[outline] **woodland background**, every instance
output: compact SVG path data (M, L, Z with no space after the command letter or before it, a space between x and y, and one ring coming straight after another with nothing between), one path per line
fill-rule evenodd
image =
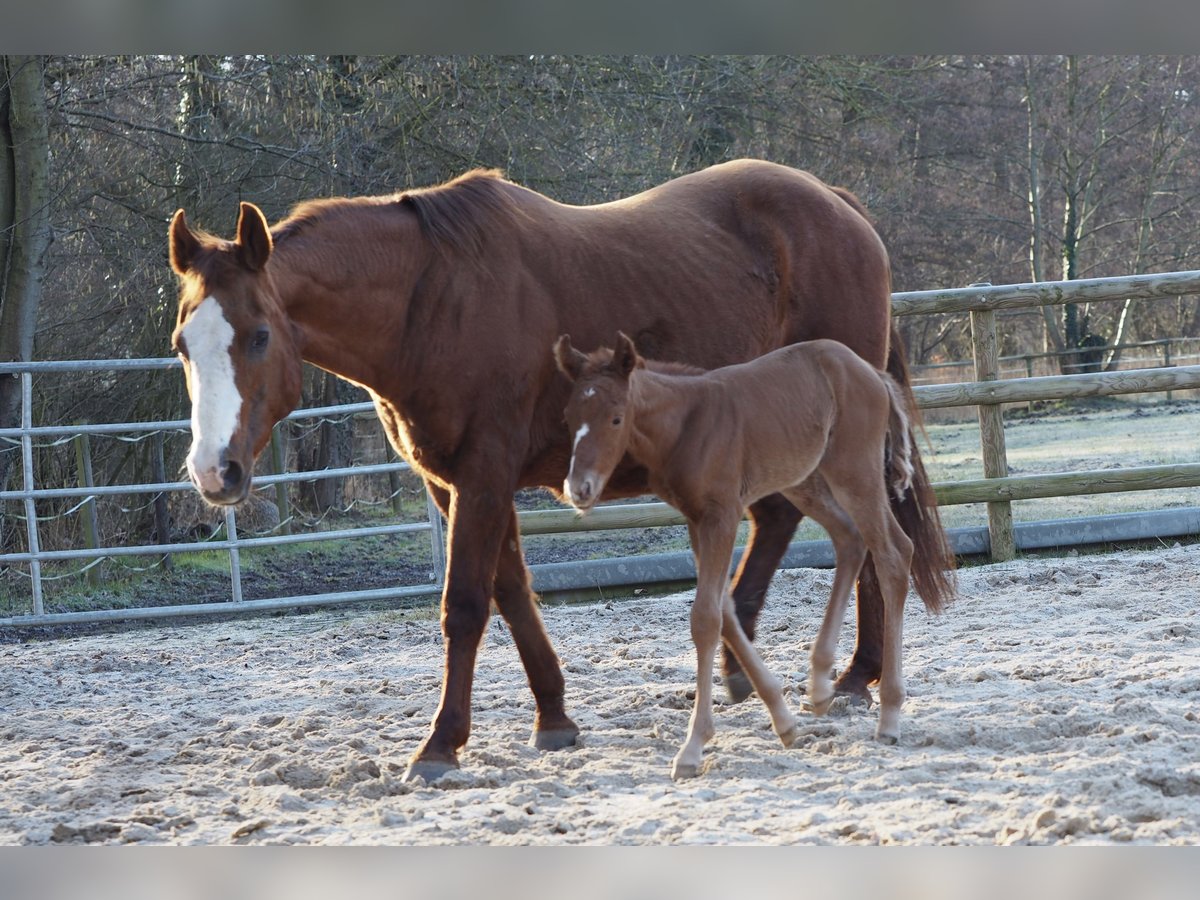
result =
M0 360L166 356L177 296L166 256L166 225L175 208L185 207L193 224L228 236L240 199L253 200L274 221L300 200L317 196L389 193L440 182L475 166L501 167L510 178L568 203L611 200L716 162L749 155L794 165L854 191L868 206L891 252L895 290L1200 269L1200 246L1191 209L1200 187L1200 161L1192 145L1200 122L1200 57L948 56L894 57L206 56L4 57L0 78ZM1001 353L1010 354L1200 334L1200 300L1068 305L1006 319ZM49 423L186 418L188 405L179 373L139 378L100 376L38 379L35 420ZM969 357L969 328L965 315L899 319L913 364ZM336 463L347 455L346 428L323 427L294 436L293 453L300 468ZM148 465L141 448L111 444L97 451L97 483L125 480ZM356 388L311 370L305 403L356 399ZM19 397L16 378L0 378L0 426L15 424ZM0 446L0 489L8 484L16 454ZM172 471L182 459L183 445L172 444ZM317 507L338 500L314 496Z

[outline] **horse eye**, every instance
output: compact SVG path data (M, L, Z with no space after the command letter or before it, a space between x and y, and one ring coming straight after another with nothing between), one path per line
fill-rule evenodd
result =
M613 418L612 425L619 426L622 422L622 418L619 416Z
M256 350L261 350L266 347L269 340L270 332L265 328L261 328L254 334L251 345L251 349Z

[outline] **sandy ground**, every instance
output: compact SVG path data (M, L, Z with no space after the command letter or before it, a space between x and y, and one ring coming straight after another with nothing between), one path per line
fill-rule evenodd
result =
M875 710L839 708L822 720L803 713L803 737L790 751L777 744L758 700L720 708L701 777L677 784L669 778L669 763L686 730L694 665L687 627L690 593L545 608L544 616L566 670L570 708L583 730L580 748L545 755L527 746L533 704L506 628L494 617L481 650L475 690L474 729L459 770L430 786L399 781L408 757L427 729L438 699L442 658L438 624L427 612L348 611L173 626L0 646L0 844L92 843L253 844L893 844L1093 843L1196 844L1200 838L1200 546L983 566L961 572L961 598L945 615L930 618L911 597L906 624L906 729L898 747L874 743ZM799 569L778 574L758 639L770 667L787 681L789 703L800 711L808 645L815 633L831 573ZM842 652L850 652L852 624L842 634Z

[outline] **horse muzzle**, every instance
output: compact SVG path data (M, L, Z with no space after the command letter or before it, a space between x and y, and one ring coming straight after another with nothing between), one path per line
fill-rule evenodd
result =
M204 499L214 505L231 505L239 503L245 499L249 491L251 480L251 471L235 460L229 459L226 452L222 451L215 461L206 461L190 454L187 460L187 467L191 479Z
M563 484L563 492L569 502L581 512L591 511L604 487L604 481L593 473L587 473L580 477L569 475Z

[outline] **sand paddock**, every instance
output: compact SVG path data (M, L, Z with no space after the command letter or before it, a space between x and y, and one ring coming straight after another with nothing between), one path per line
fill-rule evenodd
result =
M690 593L544 608L545 620L566 669L569 708L583 730L580 748L546 755L527 746L533 703L508 632L495 616L482 645L475 687L474 728L459 770L431 786L399 781L409 755L426 732L438 699L443 650L436 619L427 612L342 611L181 625L0 645L0 844L95 843L202 844L927 844L1091 843L1196 844L1200 834L1200 546L987 565L961 572L961 598L942 617L929 617L910 596L905 640L909 697L899 746L874 743L875 710L840 708L821 720L805 713L803 738L788 751L777 743L758 699L717 709L717 729L700 778L677 784L669 779L669 763L687 729L694 660L687 626ZM815 635L831 572L795 569L777 575L757 640L769 665L787 682L789 703L800 711L808 643ZM853 623L842 632L843 656L851 646Z

